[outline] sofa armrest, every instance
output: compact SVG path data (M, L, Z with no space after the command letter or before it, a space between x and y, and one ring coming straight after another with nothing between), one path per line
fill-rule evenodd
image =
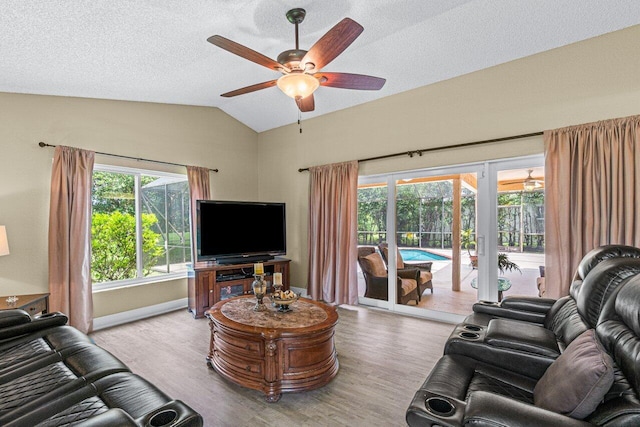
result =
M17 311L23 311L29 318L27 322L17 324L0 329L0 340L16 337L21 335L52 327L65 325L68 321L68 317L62 313L56 312L49 313L31 318L27 313L22 310Z
M27 323L31 322L31 318L29 314L25 311L20 309L12 309L10 310L4 310L0 311L0 329L13 326Z
M535 297L517 296L509 296L504 298L501 304L501 307L506 308L546 314L556 301L555 299Z
M541 324L544 324L546 315L555 302L555 300L536 297L507 297L500 303L481 301L473 305L473 309L474 313L483 313L492 316L524 321Z
M499 395L482 391L471 392L467 402L463 423L479 427L493 427L498 426L523 427L535 425L544 426L584 427L593 425L587 422L575 419L528 404Z
M119 408L111 408L105 412L92 417L85 421L77 425L77 427L109 427L113 426L126 427L139 427L140 425L124 411Z

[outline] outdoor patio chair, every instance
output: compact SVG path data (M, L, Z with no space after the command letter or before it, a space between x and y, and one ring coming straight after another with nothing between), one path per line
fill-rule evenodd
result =
M386 266L380 254L376 251L375 247L369 246L358 247L358 262L364 275L366 286L365 297L383 300L388 300L388 282ZM402 304L406 304L412 300L419 302L418 289L418 284L419 269L405 269L397 272L397 301Z
M419 269L418 288L418 295L419 301L425 289L430 289L433 295L433 286L432 281L433 275L431 271L432 262L413 263L409 264L405 263L399 250L397 250L397 267L398 271L406 269ZM384 242L378 245L381 254L386 265L388 265L388 244Z

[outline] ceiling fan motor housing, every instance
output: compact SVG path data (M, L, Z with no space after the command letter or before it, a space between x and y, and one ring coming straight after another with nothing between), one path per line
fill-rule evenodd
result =
M303 69L299 67L301 61L304 57L307 52L306 50L294 49L284 51L277 56L277 62L283 65L289 69Z

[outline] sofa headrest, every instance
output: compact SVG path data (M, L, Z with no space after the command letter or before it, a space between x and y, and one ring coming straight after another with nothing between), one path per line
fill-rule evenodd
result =
M627 280L627 283L622 286L614 302L615 311L621 321L634 331L635 335L640 336L640 275L635 275Z
M639 357L640 341L640 275L634 275L624 280L613 293L603 308L596 331L598 337L605 349L613 358L620 372L616 374L616 379L605 400L629 397L636 402L636 396L640 388L640 361ZM637 425L637 418L635 423L628 423L623 425Z
M582 283L582 280L574 280L571 284L570 288L569 293L573 299L577 301L581 287Z
M640 258L635 258L623 257L621 258L613 258L602 261L594 267L583 280L577 300L577 307L580 314L591 328L595 328L598 322L598 319L607 300L613 293L624 281L630 277L640 273Z
M602 261L613 258L629 257L632 258L640 258L640 248L623 245L605 245L593 249L584 256L578 267L575 275L573 281L584 279L594 267Z

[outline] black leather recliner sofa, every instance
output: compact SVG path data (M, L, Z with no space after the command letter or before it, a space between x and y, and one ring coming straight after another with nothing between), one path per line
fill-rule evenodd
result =
M562 316L565 331L573 336L560 346L561 354L555 358L548 358L551 362L546 369L531 369L527 358L541 356L524 347L511 348L511 352L522 356L518 363L504 363L499 352L478 357L481 352L469 350L465 355L451 351L440 359L418 391L406 412L406 420L410 426L514 426L547 425L578 426L597 425L610 427L640 425L640 278L637 261L624 256L599 262L584 274L580 292L573 290L575 310L572 316ZM539 330L545 329L541 324L512 321Z
M92 343L88 336L66 325L68 318L60 313L50 313L33 319L23 310L0 311L0 426L34 426L49 427L70 425L88 427L107 426L200 427L203 423L202 417L182 402L173 400L149 382L131 372L122 362L105 350Z
M584 256L574 274L570 288L570 295L557 299L521 296L508 296L499 303L481 301L473 305L473 313L466 318L464 323L485 326L494 318L505 318L541 324L548 327L556 313L562 310L567 310L567 307L562 308L566 303L576 299L582 282L589 272L601 262L613 258L640 258L640 248L624 245L605 245L593 249Z
M605 304L595 330L590 328L574 341L584 343L583 336L590 333L596 349L600 349L597 359L606 370L594 383L583 380L593 378L594 358L580 348L574 353L571 344L542 377L532 378L461 355L445 355L438 362L421 388L416 394L406 413L406 420L410 426L569 426L640 426L640 276L636 275L624 280ZM549 400L550 395L554 404L563 406L569 403L580 406L581 413L578 419L541 407L541 403ZM587 394L597 386L601 387L595 395ZM609 382L600 379L606 377Z
M455 327L445 346L444 353L464 355L532 377L539 377L573 340L588 329L595 328L602 308L607 300L613 293L627 278L640 273L640 258L610 258L600 262L586 275L580 286L573 286L571 295L564 298L550 309L544 325L510 319L499 318L491 319L487 327L464 323Z

